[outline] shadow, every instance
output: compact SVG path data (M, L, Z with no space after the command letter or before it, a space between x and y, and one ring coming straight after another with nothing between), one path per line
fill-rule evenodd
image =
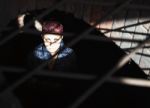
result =
M146 37L150 35L149 33L136 32L134 31L135 32L131 31L124 30L112 29L111 30L109 29L103 29L103 28L100 30L108 30L115 32L119 32L132 34L141 35Z
M118 31L122 29L125 29L131 27L138 26L143 24L147 24L150 23L150 21L142 21L144 22L140 22L133 24L121 27L120 27L114 29L108 30L105 32L104 33L104 34L112 31ZM101 28L100 27L100 29L101 29ZM135 31L135 33L136 33L136 32Z
M17 95L21 102L24 108L37 108L46 107L61 108L65 108L71 103L89 87L93 84L95 80L91 81L86 81L63 78L51 77L44 77L34 77L30 79L26 82L21 85L15 90L15 94ZM104 41L100 41L86 40L83 39L77 43L72 48L76 54L77 58L78 70L76 73L80 73L93 74L101 77L106 74L123 55L126 53L118 47L114 42L110 41L109 43ZM130 102L136 103L140 106L147 106L147 98L136 99L137 95L139 97L147 96L147 90L140 88L136 88L128 86L122 86L115 84L105 83L100 90L90 98L84 103L82 108L87 107L91 107L95 108L99 107L103 105L108 106L108 102L112 106L121 106L117 103L122 103L127 102L126 107L130 107ZM42 42L39 34L33 34L25 32L19 34L13 39L9 42L0 48L1 52L1 57L0 65L12 66L21 67L27 68L26 60L29 53L32 52L35 47ZM87 29L91 27L91 26L80 19L75 18L73 15L62 11L55 10L44 18L43 20L55 19L60 22L64 25L64 31L67 33L73 33L72 37L64 36L64 40L65 44L69 43L69 42L77 37L81 33ZM132 60L121 69L115 73L115 76L128 76L138 78L136 77L142 78L146 78L146 77L142 70ZM11 82L18 78L18 74L10 73L6 75L10 83ZM94 35L98 35L103 38L109 39L106 37L96 29L95 29L89 34ZM36 15L45 10L39 10L41 11L37 10L30 12ZM11 31L5 31L3 35L4 37L11 33ZM30 29L35 29L32 25ZM14 22L11 22L13 26ZM14 29L18 29L16 26ZM103 102L100 105L99 102Z
M135 49L135 47L130 47L132 48L123 48L123 50L128 52L129 51ZM142 48L150 48L150 46L145 46Z

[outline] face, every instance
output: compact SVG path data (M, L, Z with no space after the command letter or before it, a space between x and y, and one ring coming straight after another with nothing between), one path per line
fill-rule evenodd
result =
M49 52L54 53L59 49L61 41L63 37L64 36L53 34L44 34L43 37L44 44Z

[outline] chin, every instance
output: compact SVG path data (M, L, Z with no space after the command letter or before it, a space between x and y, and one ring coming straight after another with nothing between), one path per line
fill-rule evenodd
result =
M56 50L55 48L55 50L51 48L49 48L48 51L52 53L54 53L59 49Z
M52 51L54 50L48 50L52 53L54 53L58 50Z

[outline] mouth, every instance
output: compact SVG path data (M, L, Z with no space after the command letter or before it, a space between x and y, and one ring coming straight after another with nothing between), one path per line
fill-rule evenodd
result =
M59 49L60 45L52 45L50 46L46 46L47 49L51 51L55 51Z

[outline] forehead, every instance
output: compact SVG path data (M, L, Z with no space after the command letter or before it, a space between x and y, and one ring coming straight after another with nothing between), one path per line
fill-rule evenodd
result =
M56 38L60 38L61 36L62 35L54 34L44 34L43 37L49 39Z

